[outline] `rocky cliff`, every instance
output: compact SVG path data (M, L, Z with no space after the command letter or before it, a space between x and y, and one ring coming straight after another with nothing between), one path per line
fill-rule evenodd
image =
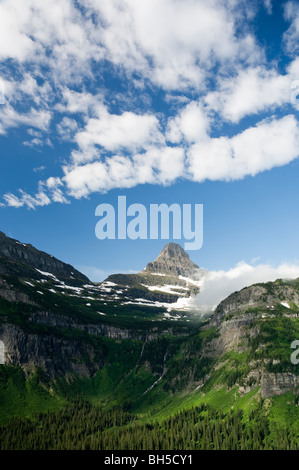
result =
M292 341L299 337L299 285L298 281L277 280L269 283L253 285L231 295L220 303L206 328L217 327L218 335L209 344L203 355L216 358L219 367L225 366L232 370L242 370L237 383L242 394L259 387L263 398L283 394L290 390L297 391L299 386L299 370L297 366L292 364L290 358L292 351L290 347ZM243 358L238 364L236 357Z
M54 257L35 248L32 245L23 243L8 237L2 232L0 232L0 273L14 275L24 277L40 278L40 274L37 270L50 273L63 281L68 282L72 285L80 284L89 282L88 278L71 266L58 260Z

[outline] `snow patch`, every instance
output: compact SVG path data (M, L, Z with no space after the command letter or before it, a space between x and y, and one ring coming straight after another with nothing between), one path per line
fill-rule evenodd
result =
M36 268L36 272L37 271L41 274L45 276L50 277L56 281L58 282L62 282L58 279L57 278L57 277L51 273L47 272L44 272Z
M82 288L81 288L70 286L64 284L62 285L56 285L55 287L63 289L73 290L74 291L78 294L80 294L82 290Z
M32 287L35 287L33 284L28 281L24 281L24 282Z
M175 290L173 289L182 289L188 291L188 288L186 287L174 285L155 286L150 286L143 284L144 287L151 291L158 291L166 293L178 295L182 295L182 293Z

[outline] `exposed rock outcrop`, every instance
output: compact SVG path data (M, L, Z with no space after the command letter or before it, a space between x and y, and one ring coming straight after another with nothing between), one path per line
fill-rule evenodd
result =
M96 350L87 342L69 338L68 339L50 334L31 334L26 332L16 325L6 324L0 325L0 337L4 344L5 348L5 361L6 365L19 365L26 371L33 371L36 367L40 367L51 377L63 376L68 373L76 373L82 376L91 377L104 364L104 356L102 351Z
M51 273L62 281L70 283L71 285L76 284L88 283L89 282L88 278L70 265L67 264L60 261L54 257L35 248L29 244L25 244L8 237L2 232L0 232L0 273L5 274L12 274L18 276L36 278L40 277L40 273L38 273L37 269L42 271Z
M205 272L204 270L198 267L195 263L190 260L189 256L183 249L179 244L173 243L168 243L163 249L155 261L148 263L145 269L146 272L153 273L159 273L167 275L172 275L187 277L195 280L199 280L204 276Z

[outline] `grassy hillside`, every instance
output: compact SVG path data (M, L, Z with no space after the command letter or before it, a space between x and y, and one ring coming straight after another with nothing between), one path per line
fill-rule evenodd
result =
M269 321L258 317L251 328L259 326L259 334L249 342L250 347L242 352L233 350L215 358L202 356L202 352L220 337L218 328L202 326L186 338L167 335L145 344L141 341L124 340L118 341L107 338L101 338L106 353L104 366L90 379L74 375L50 381L38 370L26 377L21 368L2 366L0 380L1 423L0 434L2 448L30 448L162 449L299 449L299 395L295 389L282 395L262 399L259 385L251 384L251 391L244 393L239 388L245 384L252 360L266 360L265 366L272 372L289 370L298 374L297 368L286 360L290 353L289 340L298 330L298 318L284 318L278 310ZM113 415L123 416L124 421L106 425L105 429L101 428L103 421L107 424ZM278 364L273 364L271 360L278 356L285 358ZM57 441L57 428L60 436Z

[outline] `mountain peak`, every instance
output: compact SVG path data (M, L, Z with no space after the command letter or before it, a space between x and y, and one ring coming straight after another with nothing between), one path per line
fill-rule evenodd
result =
M188 259L189 259L189 256L179 244L170 242L162 250L157 259L169 259L181 257Z
M158 273L167 275L188 277L196 280L200 278L205 272L201 269L194 263L190 260L189 256L185 251L179 244L170 242L164 247L159 255L156 260L147 264L145 271L151 273Z

